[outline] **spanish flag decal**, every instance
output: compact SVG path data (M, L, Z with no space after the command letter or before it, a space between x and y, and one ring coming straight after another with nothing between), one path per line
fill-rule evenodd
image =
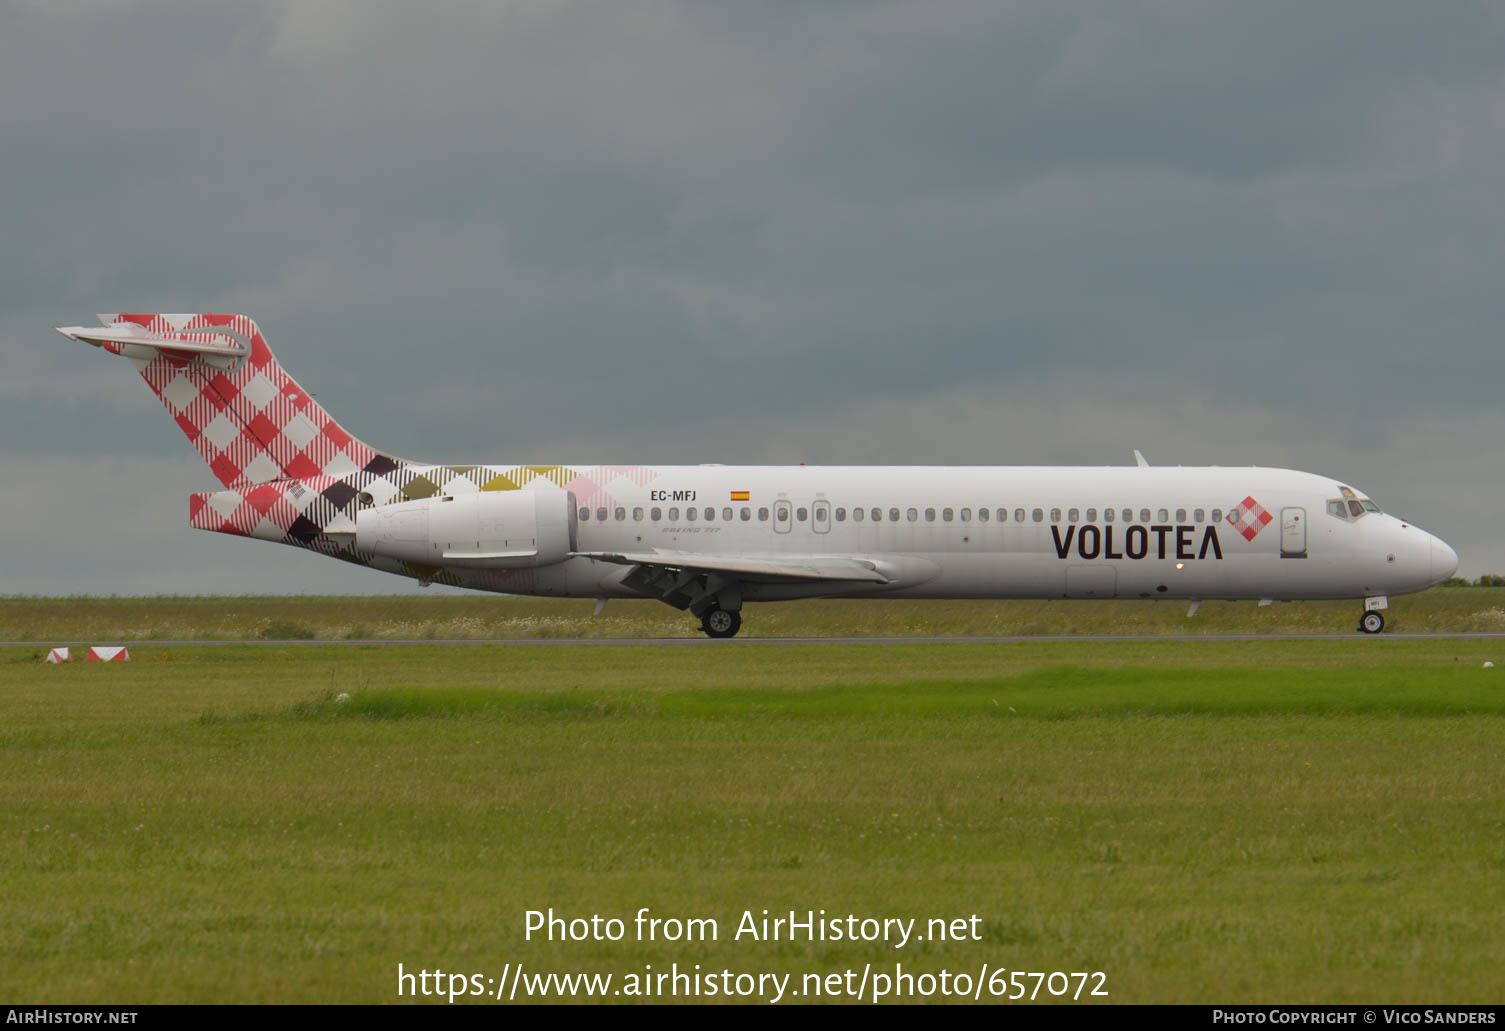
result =
M730 491L730 501L748 501L750 498L750 491Z

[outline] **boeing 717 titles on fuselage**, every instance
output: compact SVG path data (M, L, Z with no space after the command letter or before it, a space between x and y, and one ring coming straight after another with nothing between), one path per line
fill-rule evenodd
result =
M232 314L120 314L100 316L102 327L66 327L59 332L125 358L137 368L224 487L189 496L193 527L282 543L416 579L493 592L587 598L655 598L694 615L711 638L736 635L744 602L820 597L1179 599L1195 607L1203 600L1362 599L1360 630L1380 633L1389 596L1423 590L1452 576L1458 557L1444 541L1382 510L1353 486L1321 475L1276 468L1152 467L1136 452L1136 465L1111 467L906 467L553 465L435 465L381 453L345 431L281 368L252 319Z

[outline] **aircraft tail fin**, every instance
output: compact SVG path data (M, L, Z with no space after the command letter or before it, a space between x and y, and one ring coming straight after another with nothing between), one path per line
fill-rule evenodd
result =
M282 368L253 320L241 314L109 314L99 316L102 327L58 327L64 335L130 359L224 486L238 489L281 479L312 480L366 471L381 474L400 464L349 434Z

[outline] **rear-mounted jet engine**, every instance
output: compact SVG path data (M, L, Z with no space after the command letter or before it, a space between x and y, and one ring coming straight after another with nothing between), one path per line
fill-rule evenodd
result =
M402 561L446 566L488 568L532 568L563 562L575 550L576 522L574 497L565 491L515 490L452 496L443 496L358 509L356 517L355 540L356 550Z

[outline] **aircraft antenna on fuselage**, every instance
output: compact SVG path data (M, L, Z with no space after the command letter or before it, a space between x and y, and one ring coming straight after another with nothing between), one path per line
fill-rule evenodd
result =
M1133 452L1137 467L1146 468L1150 467L1150 464L1139 449L1134 449Z

